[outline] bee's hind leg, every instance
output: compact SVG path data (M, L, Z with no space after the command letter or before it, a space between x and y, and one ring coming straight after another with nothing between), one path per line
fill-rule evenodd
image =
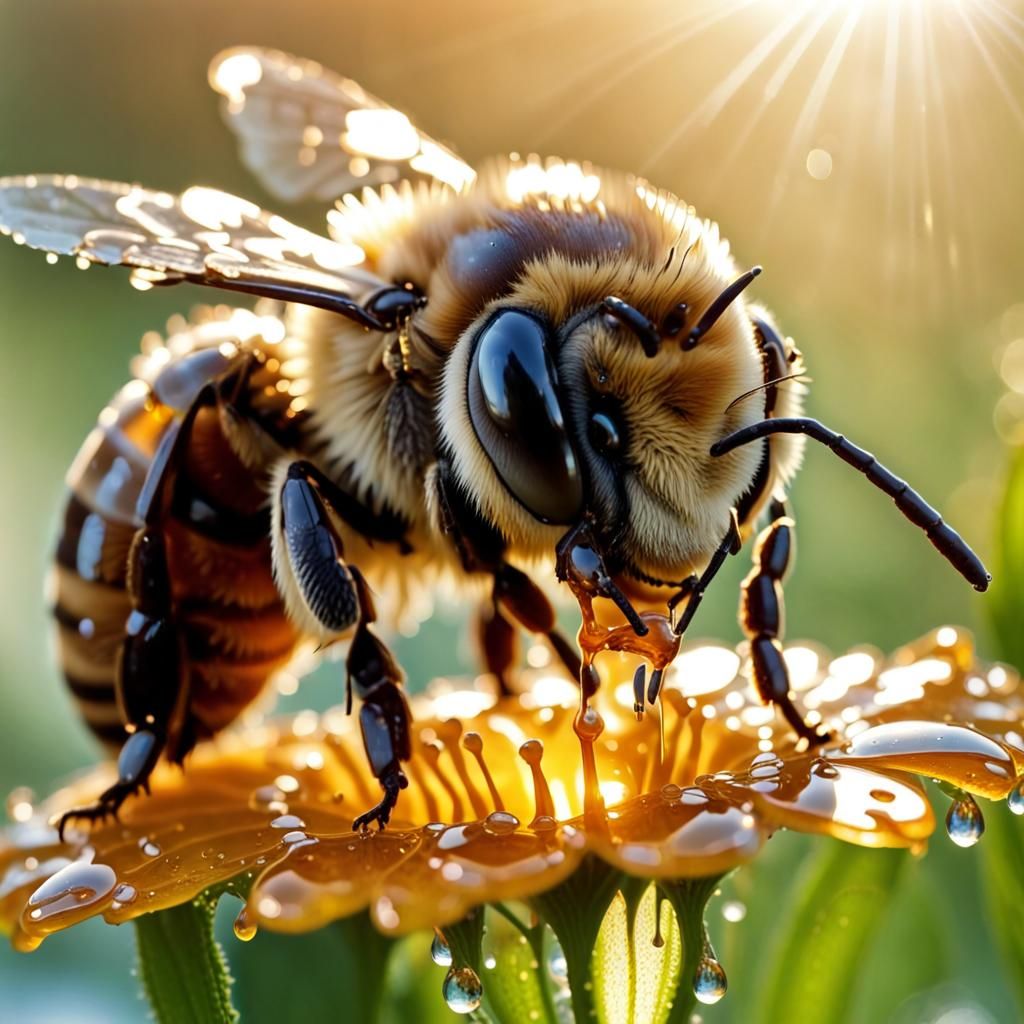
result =
M360 723L367 759L385 794L379 804L355 819L353 830L364 829L374 822L385 828L401 790L409 784L400 763L410 758L409 710L400 686L403 676L389 650L370 628L376 617L371 593L359 570L344 561L344 544L330 513L337 513L330 483L307 462L299 461L285 466L275 516L275 575L294 617L312 632L328 637L341 635L356 627L346 659L349 701L353 692L361 699Z
M789 676L780 641L784 626L784 611L782 585L793 557L794 539L794 521L787 516L784 503L777 501L772 503L772 520L758 536L753 552L754 566L741 585L740 624L749 641L754 681L762 701L775 705L800 738L812 746L824 742L828 736L819 732L805 721L790 697Z
M131 548L129 578L133 606L117 665L116 684L118 702L130 732L117 761L118 780L100 795L94 804L65 812L57 823L60 837L71 820L101 821L110 816L115 817L126 798L149 788L149 778L171 736L175 737L174 752L176 761L184 755L180 740L188 693L188 670L180 633L174 621L164 538L159 527L143 527L136 535Z

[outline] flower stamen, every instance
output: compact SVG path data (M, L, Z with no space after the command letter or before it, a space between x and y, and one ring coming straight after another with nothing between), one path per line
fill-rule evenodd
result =
M473 755L486 781L492 802L495 810L500 812L505 810L504 803L491 774L483 755L483 739L479 733L471 731L465 734L462 741L462 746Z

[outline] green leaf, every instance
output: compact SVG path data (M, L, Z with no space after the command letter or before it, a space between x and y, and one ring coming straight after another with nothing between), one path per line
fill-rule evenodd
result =
M890 902L902 867L909 858L905 851L867 849L832 840L823 843L804 868L802 882L795 890L799 895L785 915L771 962L773 970L765 982L757 1020L766 1024L810 1020L839 1024L846 1018L854 986L860 974L870 944Z
M216 899L202 897L192 903L141 916L135 922L140 975L156 1019L161 1024L228 1024L239 1019L231 1002L231 979L222 949L214 938L213 927Z
M1024 877L1021 870L1024 863L1024 822L1004 808L994 806L986 809L987 828L983 843L979 844L984 863L984 886L989 921L1007 967L1005 976L1014 987L1020 1007L1024 1010Z
M1020 668L1024 667L1024 445L1012 450L1006 485L998 518L995 540L992 589L987 604L1002 657Z

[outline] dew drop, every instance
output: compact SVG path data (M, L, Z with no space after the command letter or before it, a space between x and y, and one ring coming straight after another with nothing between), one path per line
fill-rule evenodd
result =
M698 964L693 981L693 990L696 997L700 1002L708 1005L716 1003L726 994L728 983L726 975L721 965L717 960L705 955Z
M1017 815L1024 815L1024 776L1017 780L1016 784L1007 797L1007 805L1012 812Z
M979 841L985 829L984 817L976 801L968 793L952 803L946 817L946 826L948 835L953 842L962 847L971 847Z
M484 967L489 970L495 969L497 965L497 958L492 954L488 954L485 958L483 962Z
M679 801L682 796L682 788L673 783L667 783L661 787L660 793L663 800L668 803L674 803Z
M134 902L137 897L137 890L131 885L123 882L116 887L113 894L113 898L115 906L114 909L118 909L122 906Z
M27 922L37 930L50 931L56 926L54 918L70 923L91 915L93 909L111 896L118 883L114 870L106 865L77 861L67 865L42 883L30 897L23 913L23 925Z
M435 932L431 945L430 954L433 961L436 965L444 967L451 967L453 962L452 953L443 936L440 932Z
M257 924L251 920L247 911L247 907L243 905L236 917L233 924L233 930L235 935L240 941L247 942L252 940L257 933Z
M447 1007L455 1013L468 1014L478 1009L481 1004L483 992L483 986L475 971L468 967L453 968L449 971L444 981L442 991Z
M283 814L272 820L270 824L272 828L292 830L305 828L305 822L295 814Z
M147 837L141 837L138 842L138 848L148 857L159 857L162 851L158 844Z

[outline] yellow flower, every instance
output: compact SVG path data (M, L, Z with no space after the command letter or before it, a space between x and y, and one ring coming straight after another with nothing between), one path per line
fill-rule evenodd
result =
M110 769L99 769L52 796L32 817L10 827L0 848L0 922L21 949L33 948L48 934L100 913L112 924L185 902L226 882L247 898L235 928L241 939L259 927L298 933L368 908L377 927L388 934L449 925L479 904L527 899L565 882L589 853L631 876L662 880L715 877L751 858L777 828L823 833L860 845L921 848L936 823L918 775L956 787L947 827L964 844L979 837L984 822L972 796L1006 798L1020 811L1024 756L1021 691L1012 669L978 665L968 635L945 626L886 660L864 648L831 660L819 649L801 645L786 651L798 707L833 732L825 747L803 752L785 725L757 702L740 656L725 647L701 646L682 653L668 674L660 713L633 720L631 686L607 682L629 676L627 661L607 655L604 684L586 721L576 721L577 690L562 679L534 671L523 694L505 700L441 681L415 703L416 731L409 783L390 828L378 834L352 834L352 814L375 800L355 722L339 711L302 714L227 736L198 748L184 773L168 767L155 774L151 795L128 802L121 819L58 839L47 818L94 795L108 782Z

